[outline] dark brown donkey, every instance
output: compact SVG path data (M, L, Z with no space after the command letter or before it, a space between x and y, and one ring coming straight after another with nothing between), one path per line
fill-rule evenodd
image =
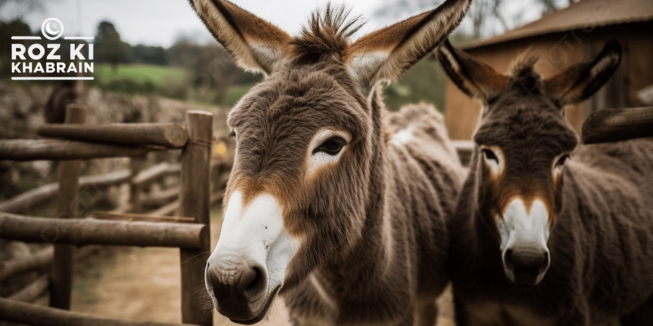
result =
M499 325L603 325L616 322L651 297L653 290L653 140L640 140L604 145L578 145L577 136L564 118L564 106L581 102L596 92L611 76L620 62L622 51L618 42L610 41L595 59L577 64L550 78L543 79L534 69L535 59L529 58L517 61L508 77L446 43L439 49L438 56L448 75L463 92L483 102L481 118L474 136L475 148L470 169L455 215L450 224L450 268L454 291L458 326Z
M347 38L357 29L344 10L329 8L314 15L300 36L292 38L280 29L227 1L211 0L193 0L192 4L204 22L242 68L266 73L266 79L245 95L229 114L227 122L237 142L235 161L224 200L224 222L219 241L207 264L206 285L217 311L236 322L250 324L262 319L278 292L285 299L293 325L412 325L416 320L425 325L434 325L435 300L447 283L445 267L447 252L446 219L452 214L462 180L457 155L447 136L441 116L432 107L424 105L405 107L399 113L387 114L381 98L380 81L395 80L412 65L433 50L457 25L468 9L470 0L449 0L437 8L367 35L352 43Z

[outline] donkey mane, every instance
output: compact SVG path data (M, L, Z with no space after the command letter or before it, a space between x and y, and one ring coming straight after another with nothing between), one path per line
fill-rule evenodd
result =
M515 60L513 62L509 73L511 84L517 86L512 88L517 89L530 94L537 93L541 93L543 89L542 75L536 71L535 66L539 59L539 56L530 54L528 50L526 52Z
M331 55L335 53L342 53L348 46L350 42L350 36L359 30L364 24L359 16L349 19L350 10L343 5L334 7L329 2L325 8L316 10L312 13L307 25L302 28L301 36L297 37L291 42L295 47L295 64L309 64L317 62L325 55Z

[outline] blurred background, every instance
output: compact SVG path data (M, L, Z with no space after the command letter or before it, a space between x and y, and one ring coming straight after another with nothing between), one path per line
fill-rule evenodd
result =
M55 17L61 20L65 28L64 36L95 36L95 80L88 85L106 91L130 94L146 94L210 105L230 107L254 84L261 79L260 75L246 73L236 67L225 51L211 36L185 0L118 0L114 1L76 0L0 0L0 62L1 82L9 84L9 35L39 35L41 24L46 18ZM473 3L472 10L453 37L454 42L459 44L498 34L538 18L544 14L568 6L573 0L478 0ZM396 109L403 104L424 100L443 108L444 78L436 62L424 61L413 68L399 83L391 85L386 91L388 107ZM355 37L439 5L443 0L358 0L343 3L352 10L352 15L360 15L368 23ZM252 0L236 0L235 3L295 35L299 33L311 11L326 4L328 0L288 0L274 1Z
M45 123L63 123L67 103L83 103L87 109L86 124L145 122L183 122L187 110L209 110L214 116L213 158L217 163L211 182L218 189L224 186L229 170L219 165L230 161L230 144L222 137L226 135L225 119L229 109L263 76L245 72L236 67L226 51L213 38L185 0L0 0L0 139L38 139L37 127ZM516 58L526 52L541 57L536 67L543 75L550 75L572 64L594 57L609 39L617 38L625 48L622 63L610 82L590 100L567 110L567 118L578 132L587 115L599 109L653 105L653 0L474 0L469 13L450 38L452 43L505 74ZM179 254L175 249L120 247L100 250L98 254L75 264L72 304L73 311L115 318L169 322L180 322ZM11 44L36 42L12 40L11 36L40 36L42 22L51 17L58 18L64 26L63 36L93 36L93 41L60 39L62 60L67 63L70 43L94 42L94 71L86 81L16 81L11 79ZM433 56L428 56L409 70L401 80L386 87L384 93L388 109L395 110L408 103L425 102L433 104L444 113L449 134L455 140L469 141L478 120L480 104L469 99L450 82ZM81 176L100 176L127 170L126 174L159 169L165 177L143 188L142 197L157 205L170 206L177 198L179 150L166 153L151 153L140 159L118 158L85 160L82 165ZM48 190L48 197L19 211L32 216L53 216L57 192L45 189L58 181L56 161L13 162L0 159L0 210L22 194ZM338 0L331 3L347 5L353 16L359 15L367 23L353 38L435 7L444 0ZM325 6L329 0L231 0L236 4L275 24L293 35L298 35L313 10ZM124 182L92 194L80 193L81 216L95 210L140 212L126 209L134 198L129 184ZM0 240L0 262L38 254L45 246ZM0 298L11 295L48 271L46 267L0 280ZM211 210L213 242L219 236L221 217L220 194ZM440 325L451 325L450 299L446 295L442 300ZM286 325L283 307L277 303L267 325ZM47 299L40 297L36 303L47 306ZM217 325L229 324L216 315Z

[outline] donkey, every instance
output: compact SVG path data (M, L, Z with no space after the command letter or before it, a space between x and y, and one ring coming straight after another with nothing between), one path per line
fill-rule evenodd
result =
M566 105L579 103L594 94L611 77L621 60L621 45L616 41L609 41L595 59L573 65L560 73L545 79L534 70L536 58L526 56L515 64L507 77L445 42L438 50L437 56L449 77L465 94L483 102L481 117L473 137L475 146L471 164L454 217L450 221L450 273L453 286L457 325L500 325L604 325L615 322L652 297L653 288L653 181L653 140L641 140L589 146L578 145L578 138L564 117Z
M399 113L387 114L382 100L380 82L395 80L417 61L435 49L459 23L468 9L471 0L448 0L439 7L377 31L350 43L349 38L360 26L355 19L349 21L346 10L331 7L315 12L299 37L291 37L275 26L225 0L192 0L191 4L209 29L242 68L265 73L267 78L249 91L229 113L227 123L236 141L235 160L224 199L224 220L218 244L208 260L205 273L206 287L218 312L238 323L251 324L262 320L277 294L283 296L293 325L345 325L360 324L389 325L434 324L436 299L447 283L445 264L447 257L446 219L452 215L463 178L456 152L447 136L442 117L429 105L403 107Z

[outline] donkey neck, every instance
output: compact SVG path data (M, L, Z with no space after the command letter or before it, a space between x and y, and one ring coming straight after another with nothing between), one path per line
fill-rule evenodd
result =
M359 296L371 289L383 287L383 280L386 275L386 271L392 260L392 249L390 245L392 241L392 226L387 219L391 218L385 215L387 186L385 181L386 175L384 164L384 153L385 149L381 113L385 108L377 88L371 100L371 116L373 128L372 139L372 147L374 151L371 161L368 188L369 195L365 204L365 210L366 218L362 233L362 237L350 251L334 260L325 262L316 269L315 273L322 286L328 289L334 297L342 298L352 294ZM360 282L363 278L367 282Z

